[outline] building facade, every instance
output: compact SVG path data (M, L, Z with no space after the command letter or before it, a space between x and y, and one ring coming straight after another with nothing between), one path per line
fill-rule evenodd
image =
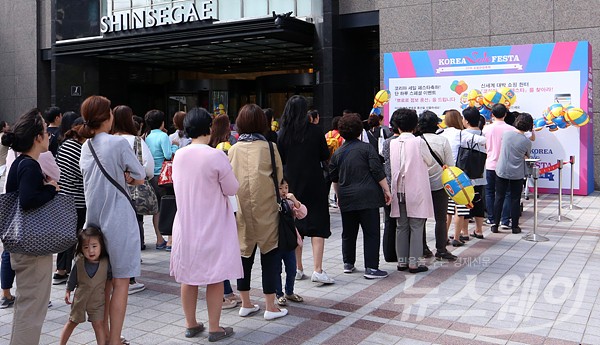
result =
M170 115L176 111L199 105L216 112L227 112L232 118L243 103L255 102L264 107L271 107L280 115L287 98L293 94L304 94L321 113L325 127L329 126L331 118L348 108L367 116L373 96L383 83L382 54L389 52L587 40L593 48L593 75L599 77L600 26L594 19L600 15L600 8L584 0L401 0L80 0L0 1L0 118L11 121L29 108L56 105L65 110L77 110L84 98L95 93L110 97L114 105L129 104L139 116L155 107ZM600 190L600 126L595 127L595 187Z

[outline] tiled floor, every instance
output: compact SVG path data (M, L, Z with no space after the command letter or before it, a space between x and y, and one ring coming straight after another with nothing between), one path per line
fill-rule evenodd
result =
M382 261L381 268L390 272L390 277L380 280L367 280L362 277L362 237L359 236L357 272L343 275L341 256L341 221L337 209L331 209L332 236L326 243L324 267L338 283L327 286L319 286L306 280L296 282L295 291L305 298L305 303L289 305L289 316L273 321L264 321L261 313L249 318L238 317L236 309L223 311L221 324L234 327L236 334L222 344L549 344L600 344L600 302L597 295L600 282L600 192L588 196L575 198L575 203L584 209L565 212L574 221L557 223L548 219L557 210L557 195L544 195L539 200L539 233L550 238L548 242L529 242L507 231L492 235L486 226L483 240L472 239L465 247L451 249L460 259L454 263L444 263L430 259L424 260L431 270L417 275L395 271L396 264ZM148 287L145 291L130 296L123 335L134 344L172 344L207 343L206 334L192 339L183 338L184 326L178 286L168 274L169 253L153 249L153 232L146 220L146 236L149 249L143 252L142 276L138 279ZM69 307L63 303L64 285L52 288L52 306L49 310L43 330L42 344L55 344L69 313ZM95 338L89 324L83 324L76 329L71 339L72 344L92 344ZM9 343L12 309L0 310L0 343ZM532 229L532 199L526 202L521 226L526 233ZM252 283L254 299L264 308L261 296L259 271L255 270ZM312 264L311 245L306 241L304 263L308 275ZM198 306L198 320L207 321L205 304L202 300ZM432 222L428 222L428 243L434 245Z

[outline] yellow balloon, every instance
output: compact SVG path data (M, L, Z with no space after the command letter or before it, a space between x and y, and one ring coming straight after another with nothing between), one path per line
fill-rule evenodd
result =
M449 197L453 199L458 205L465 205L470 208L472 208L475 193L474 188L469 177L459 168L454 166L444 169L441 177L444 188Z
M231 148L231 144L228 142L220 142L216 147L216 148L226 152Z

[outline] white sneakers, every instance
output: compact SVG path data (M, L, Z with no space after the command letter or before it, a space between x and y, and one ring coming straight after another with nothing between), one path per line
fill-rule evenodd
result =
M128 293L129 295L137 293L142 291L145 290L145 285L141 283L135 282L134 283L130 283L128 289Z
M313 272L311 277L311 281L314 282L325 284L334 284L335 280L334 279L329 277L323 269L321 273L319 273L315 271ZM296 270L295 280L302 280L306 278L307 277L302 270Z
M306 278L306 276L303 271L304 270L299 270L297 269L296 271L295 280L302 280Z
M329 277L323 269L321 273L314 271L311 277L311 281L326 284L334 284L335 280L334 279Z

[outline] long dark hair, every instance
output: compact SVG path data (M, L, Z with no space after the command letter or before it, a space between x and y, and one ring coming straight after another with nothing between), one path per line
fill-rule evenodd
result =
M231 133L230 126L230 122L228 116L224 114L214 117L211 127L211 132L210 136L209 145L214 148L221 142L229 141L230 133Z
M136 136L139 134L133 120L133 113L132 109L128 106L124 105L119 105L114 108L113 111L114 120L113 121L112 134L119 133L125 133Z
M305 97L298 95L293 95L287 102L281 117L281 130L280 138L284 144L300 143L304 141L304 137L309 123L307 114L308 110L308 102Z
M35 138L39 135L44 135L44 120L40 113L39 109L34 108L19 117L19 118L12 128L5 132L1 141L2 145L10 147L17 152L27 152L33 147Z

